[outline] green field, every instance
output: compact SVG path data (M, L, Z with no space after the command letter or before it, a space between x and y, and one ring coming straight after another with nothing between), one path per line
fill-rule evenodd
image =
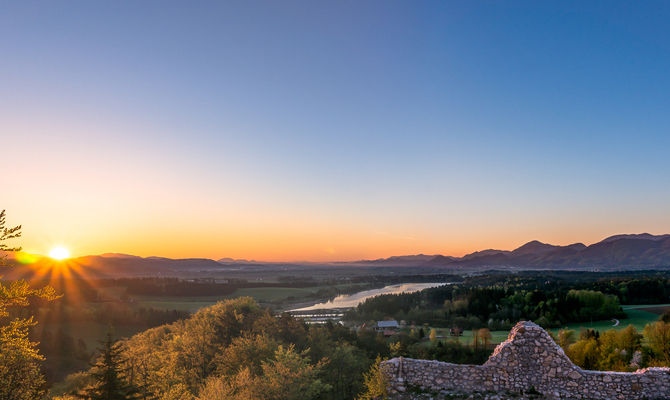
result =
M612 329L617 329L617 330L625 328L629 325L633 325L637 330L641 332L647 324L652 323L658 320L659 314L653 313L645 310L645 308L656 308L668 305L627 305L622 307L628 318L619 320L619 326L614 326L614 321L610 320L577 323L569 324L561 329L572 329L578 331L583 328L593 329L599 331L604 331ZM552 333L557 333L559 329L552 329Z
M172 309L193 312L200 308L210 306L221 300L246 296L252 297L260 303L268 303L293 302L313 300L317 302L324 300L314 297L319 290L335 287L340 289L347 290L362 285L343 284L332 286L317 286L304 288L282 287L269 287L241 288L228 295L222 296L203 296L187 297L153 296L132 296L139 306L161 309Z
M560 329L572 329L578 332L582 329L594 329L601 332L612 329L621 329L625 328L629 325L633 325L639 332L643 331L645 326L658 320L660 314L647 311L644 309L653 309L658 312L662 308L670 309L670 304L663 305L632 305L622 306L622 308L629 318L621 319L618 326L613 326L614 322L610 320L577 323L569 324L564 327L551 329L549 330L556 336ZM504 341L508 338L509 331L505 330L491 332L492 337L491 342L496 344ZM466 344L472 343L473 339L473 334L471 330L465 330L462 336L458 337L459 342ZM445 336L439 340L453 340L456 338L449 336L449 329L437 328L437 336ZM426 336L428 336L430 329L426 330Z
M670 304L651 304L647 305L626 305L622 306L623 311L630 310L642 310L654 313L660 315L667 311L670 311Z
M313 295L320 289L320 287L302 288L274 287L262 287L260 288L244 288L238 289L231 294L223 296L170 297L171 296L133 296L139 306L161 309L173 309L185 311L194 312L201 308L212 305L219 301L231 298L249 296L262 303L283 301L290 297L298 299Z
M261 302L271 302L280 301L292 297L297 298L309 296L315 294L321 287L298 288L280 287L263 287L259 288L244 288L238 289L226 298L231 298L245 296L249 296Z

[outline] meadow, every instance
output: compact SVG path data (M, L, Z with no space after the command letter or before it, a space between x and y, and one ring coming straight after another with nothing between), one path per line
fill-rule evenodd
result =
M571 329L578 332L584 329L591 329L602 332L612 329L617 330L623 329L632 324L641 333L647 324L655 322L663 312L670 310L670 304L644 304L642 305L624 305L622 308L627 316L627 319L620 319L618 325L614 326L615 322L611 320L606 320L567 324L565 327L549 329L552 334L556 336L561 329ZM496 330L491 332L491 344L499 344L507 339L509 332L508 330ZM435 328L437 336L443 341L450 340L456 340L456 336L449 336L449 329L441 328ZM458 337L458 341L463 344L472 344L473 340L473 330L465 330L462 335ZM426 333L427 338L431 328L427 328Z

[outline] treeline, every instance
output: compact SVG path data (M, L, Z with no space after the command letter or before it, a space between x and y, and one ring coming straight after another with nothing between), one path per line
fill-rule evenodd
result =
M557 327L569 322L579 322L611 318L626 318L616 296L588 290L523 290L495 287L483 288L449 285L408 294L384 295L370 298L345 315L345 319L358 321L377 320L390 316L400 320L422 324L427 323L433 326L444 327L457 327L463 329L477 329L485 327L495 330L509 329L518 321L524 319L532 320L545 327Z
M246 282L220 283L204 281L188 281L175 278L134 278L132 279L118 279L114 281L121 287L124 287L128 295L168 296L210 296L227 295L232 293Z
M621 304L661 304L670 302L670 279L666 278L657 278L648 277L636 279L624 279L620 278L593 282L587 286L591 289L614 295L618 297Z
M670 271L630 271L608 272L560 271L521 271L513 274L493 271L484 274L467 277L460 285L467 287L500 287L530 290L538 289L542 290L571 289L578 289L599 291L619 297L621 304L658 304L667 303L670 299Z
M119 302L111 302L91 304L81 304L77 306L71 306L58 300L57 301L44 305L35 311L41 324L61 325L73 322L92 322L105 325L120 326L129 326L141 328L147 328L169 323L188 317L190 313L186 311L171 309L173 310L142 307L131 303Z
M364 374L376 359L400 354L438 358L447 361L479 362L487 357L490 350L483 347L475 349L452 342L446 344L424 343L417 333L400 335L389 341L373 330L353 331L338 324L307 325L288 314L274 315L267 309L261 308L251 297L224 301L199 311L187 319L148 330L122 342L120 358L126 360L119 370L126 371L124 378L128 384L143 391L147 398L194 400L281 399L354 399L364 388ZM95 378L90 370L72 375L63 383L53 388L53 394L63 399L96 386Z
M632 371L651 366L670 366L670 314L666 313L657 322L647 325L642 333L638 332L636 328L632 325L620 330L609 330L601 333L590 329L581 331L578 336L574 330L559 330L557 340L568 356L574 363L585 369L594 370L623 371Z
M425 323L441 327L457 327L465 329L475 329L486 327L494 330L509 329L520 319L530 319L545 327L558 327L568 323L626 317L619 304L660 304L670 302L670 277L668 272L653 271L641 273L611 273L559 272L527 272L516 274L494 273L466 278L462 283L424 290L416 293L378 296L367 300L346 314L345 318L354 321L378 320L388 317L418 323Z

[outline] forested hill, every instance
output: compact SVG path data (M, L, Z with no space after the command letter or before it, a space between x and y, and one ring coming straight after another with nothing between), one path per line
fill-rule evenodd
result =
M258 306L253 299L247 297L225 301L199 311L190 318L148 330L122 342L122 357L127 359L128 378L133 385L159 399L201 400L230 399L313 399L350 399L356 397L363 385L363 375L386 344L373 333L365 339L338 325L307 326L286 314L276 317ZM88 371L72 375L63 383L54 388L54 393L63 395L60 399L75 399L70 394L78 392L92 383Z

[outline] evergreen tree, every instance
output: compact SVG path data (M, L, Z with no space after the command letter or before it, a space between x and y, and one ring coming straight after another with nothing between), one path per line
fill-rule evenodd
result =
M139 400L147 397L141 395L138 387L129 383L126 376L127 368L124 367L126 360L121 356L122 351L121 347L117 340L113 339L111 332L108 332L106 340L102 343L102 347L98 349L101 354L97 362L93 365L91 375L95 382L93 386L84 390L84 391L76 396L87 400Z

